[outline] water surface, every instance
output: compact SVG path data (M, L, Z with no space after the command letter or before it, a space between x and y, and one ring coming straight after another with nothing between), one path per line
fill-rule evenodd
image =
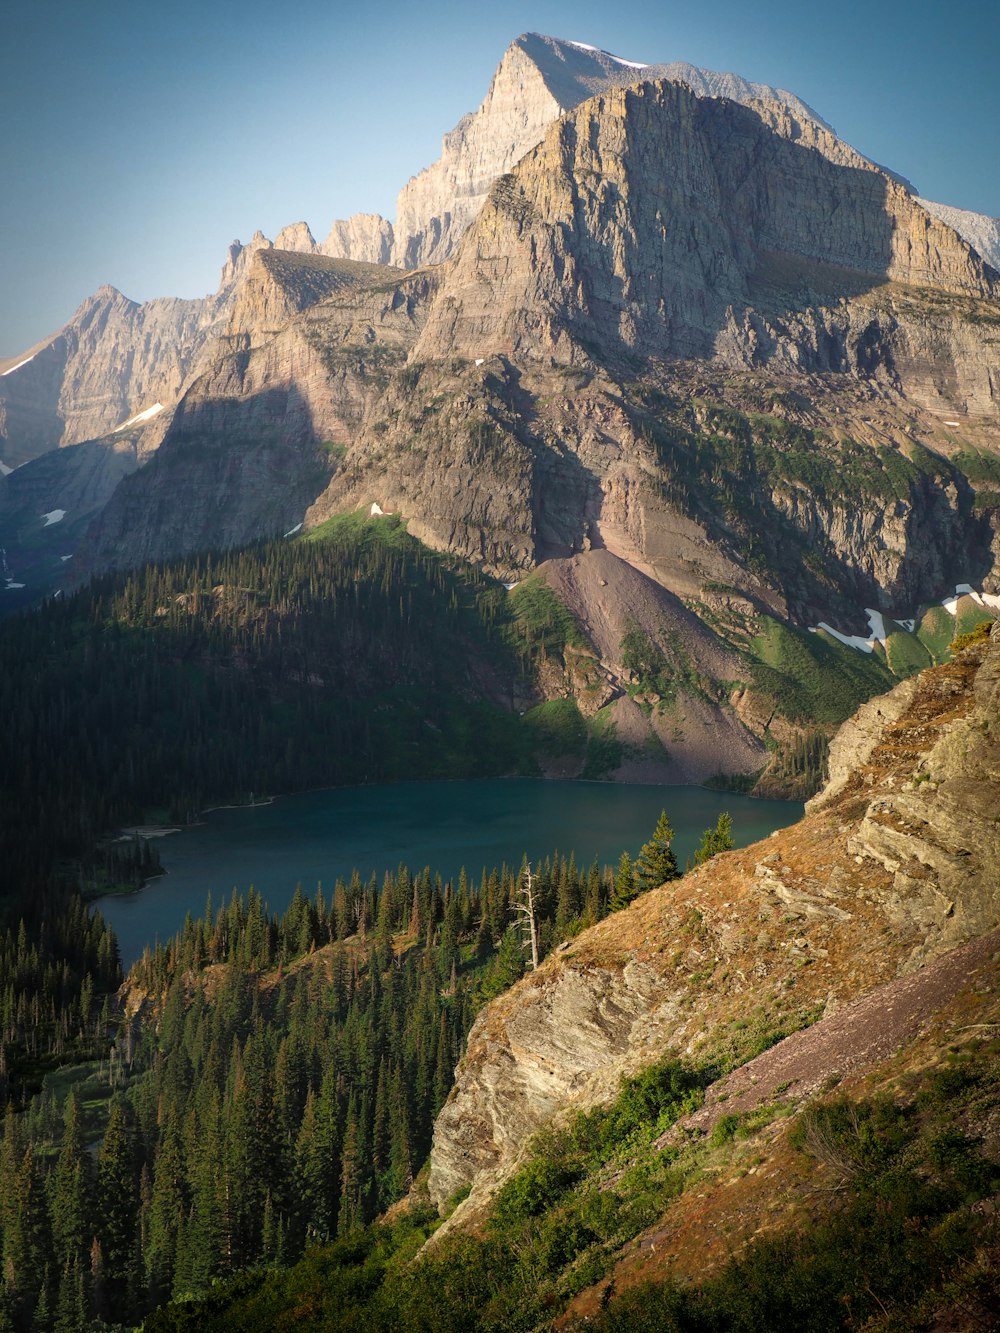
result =
M476 879L484 867L519 865L523 852L535 861L557 850L581 863L616 864L624 849L634 856L651 834L661 809L666 810L676 834L674 849L681 867L723 811L731 813L735 843L743 846L799 819L801 803L760 800L688 786L654 786L526 779L420 782L315 791L284 797L266 806L219 809L206 814L202 823L159 840L156 845L167 874L134 895L104 898L97 904L116 931L126 967L149 945L169 939L181 926L186 913L201 916L209 892L216 907L233 891L256 887L273 912L284 910L298 883L311 896L320 882L329 899L338 876L348 878L355 867L366 878L405 863L415 872L427 865L447 878L464 866Z

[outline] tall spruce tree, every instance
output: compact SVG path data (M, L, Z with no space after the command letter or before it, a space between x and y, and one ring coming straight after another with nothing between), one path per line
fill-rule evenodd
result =
M646 892L679 877L679 871L672 847L674 835L665 811L661 811L651 839L642 846L635 865L635 880L637 893Z

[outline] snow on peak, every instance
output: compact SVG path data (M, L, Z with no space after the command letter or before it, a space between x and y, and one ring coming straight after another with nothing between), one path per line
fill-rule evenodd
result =
M151 419L164 410L164 405L158 402L150 407L134 415L114 429L113 433L117 433L124 430L129 427L143 423Z
M574 41L567 41L567 44L577 49L591 53L602 55L623 67L634 69L643 69L651 67L647 63L630 61L623 59L592 45Z
M59 522L65 517L67 510L58 508L41 515L44 522L43 526L49 526Z

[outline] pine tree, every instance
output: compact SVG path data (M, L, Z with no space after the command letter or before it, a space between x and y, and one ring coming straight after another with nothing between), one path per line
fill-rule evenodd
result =
M632 859L627 851L622 853L614 880L612 895L609 906L611 911L618 911L625 907L637 896L638 890L636 885Z
M694 855L694 864L699 866L721 852L730 850L735 846L732 835L732 820L730 815L725 812L719 815L715 828L705 830L701 843Z
M138 1197L135 1159L126 1104L120 1097L113 1102L106 1132L98 1156L96 1199L98 1231L101 1248L103 1287L107 1310L119 1321L125 1321L131 1314L138 1281L137 1231Z
M71 1089L65 1103L63 1135L59 1156L50 1180L50 1203L55 1259L61 1269L80 1263L85 1257L91 1236L88 1158L84 1155L75 1094Z
M646 892L679 877L679 870L671 847L674 835L665 811L661 811L652 838L644 844L636 861L635 872L637 893Z

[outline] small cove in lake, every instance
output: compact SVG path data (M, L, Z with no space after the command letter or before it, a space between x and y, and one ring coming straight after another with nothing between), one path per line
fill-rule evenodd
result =
M166 873L133 895L104 897L95 904L115 929L126 968L158 940L165 943L182 926L186 912L200 917L210 892L215 910L233 892L256 888L272 912L284 911L298 882L310 897L320 882L329 901L337 878L347 879L356 867L364 880L404 864L416 872L427 866L447 879L464 867L477 881L483 868L519 865L524 852L534 862L556 851L581 863L616 864L623 850L634 856L651 835L661 809L665 809L675 831L674 850L681 868L700 842L702 834L725 810L731 814L735 844L742 847L798 820L802 803L758 799L691 786L654 786L534 779L500 779L441 782L419 782L319 790L284 796L269 804L213 809L197 824L156 842Z

